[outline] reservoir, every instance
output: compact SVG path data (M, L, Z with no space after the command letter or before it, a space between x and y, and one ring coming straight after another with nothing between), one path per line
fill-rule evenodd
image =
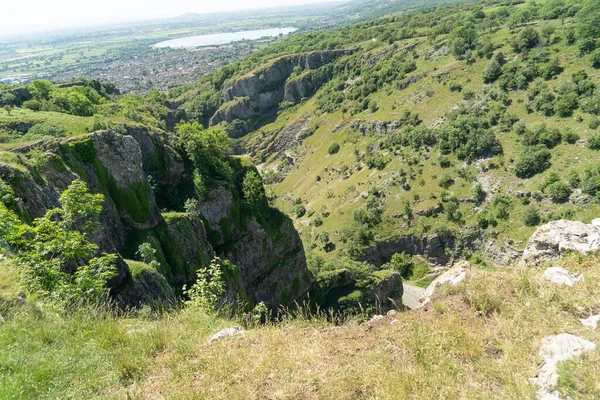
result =
M297 28L290 27L286 28L278 28L257 30L236 32L186 37L164 41L156 44L153 46L160 48L170 47L171 48L194 47L204 46L221 45L237 41L246 40L254 40L266 37L271 37L288 34L297 30Z

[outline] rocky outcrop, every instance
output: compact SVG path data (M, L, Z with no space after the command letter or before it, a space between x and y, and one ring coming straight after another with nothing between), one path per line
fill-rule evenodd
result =
M559 399L563 397L556 389L559 377L558 372L558 364L582 355L586 352L594 351L597 347L595 344L584 339L567 333L562 333L557 335L545 337L542 341L542 345L538 354L543 360L537 377L530 380L540 387L537 396L540 399Z
M562 285L566 285L571 287L583 279L583 275L570 272L562 268L558 267L552 267L547 269L546 269L543 275L543 278L555 284Z
M425 291L421 299L421 303L425 304L429 303L436 290L445 285L456 285L461 282L465 280L471 270L471 264L467 261L462 261L444 273L433 281Z
M430 263L442 266L448 266L452 264L454 259L458 257L466 251L473 251L477 249L481 246L481 235L476 231L470 232L465 232L460 237L452 234L442 234L426 236L408 235L403 235L391 240L379 242L373 246L364 249L362 254L358 260L368 262L379 267L389 261L394 254L404 252L410 255L421 255Z
M306 260L301 240L290 219L276 209L270 209L267 216L262 214L245 217L239 215L239 200L234 196L234 192L224 187L220 187L213 190L199 206L199 212L206 221L210 229L214 232L212 241L217 254L228 259L237 266L244 291L254 304L263 301L270 309L281 304L288 305L302 298L311 288L316 281L306 266Z
M286 97L286 87L289 98L296 101L302 98L302 94L308 95L327 80L331 73L325 69L313 72L306 73L292 80L287 87L286 82L298 67L302 71L318 70L340 57L352 53L348 50L333 50L285 56L272 61L266 66L262 67L239 78L230 86L224 89L225 104L213 115L210 121L211 126L224 122L231 123L237 120L248 122L241 131L236 131L236 135L246 133L255 125L251 120L257 120L276 113L278 106Z
M539 264L559 258L567 251L575 251L584 254L589 254L600 249L600 219L595 219L591 224L587 224L577 221L570 221L564 220L554 221L540 227L536 231L530 238L523 255L523 261L527 264Z
M333 75L333 67L329 65L315 70L309 70L298 76L288 80L284 88L284 101L295 104L312 96L317 90L331 79Z
M91 235L90 240L99 246L101 252L121 254L124 258L135 259L138 245L149 242L157 251L160 270L145 269L134 275L123 258L118 259L118 276L110 281L111 293L124 308L163 302L172 304L183 285L195 283L197 269L209 264L216 255L226 258L236 265L235 270L226 271L228 287L227 298L232 301L245 300L253 304L263 301L271 308L290 304L304 296L314 284L314 278L307 268L302 243L289 218L265 205L259 209L243 202L240 187L245 169L240 170L234 183L214 181L209 198L198 197L199 218L179 212L161 212L161 208L183 209L183 200L195 195L190 161L185 161L185 153L172 147L166 134L141 127L127 127L127 135L108 130L80 137L46 141L34 144L46 153L47 163L42 167L0 165L0 178L11 185L23 209L22 217L27 220L42 216L48 209L59 207L59 196L75 178L85 180L91 192L105 194L104 206L100 219L101 229ZM15 150L21 158L31 150L32 145Z
M359 312L376 313L384 312L399 307L402 303L402 298L404 291L401 274L387 270L376 271L369 276L357 280L349 270L327 271L319 277L319 283L324 294L323 299L323 307L350 314Z

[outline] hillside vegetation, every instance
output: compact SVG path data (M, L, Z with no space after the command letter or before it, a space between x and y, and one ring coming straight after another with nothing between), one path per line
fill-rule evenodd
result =
M581 399L600 399L600 331L583 319L600 318L600 221L597 214L600 197L600 2L593 0L493 0L478 2L372 1L340 5L357 24L291 36L184 86L145 95L120 95L110 83L82 79L64 84L41 80L25 85L0 88L0 398L229 399L447 399L524 399L550 395ZM550 335L569 334L587 343L590 351L558 358L558 382L545 385L541 377L554 365L540 353ZM462 270L443 285L439 280Z
M61 311L30 298L20 301L11 266L5 262L0 264L2 313L7 322L0 327L0 362L3 372L0 378L0 397L8 399L35 398L101 398L162 399L215 398L219 399L286 398L356 399L439 398L497 399L534 398L536 389L528 380L537 374L540 361L537 354L542 336L568 331L599 343L600 334L583 327L579 320L598 308L599 285L598 258L581 259L571 257L562 262L571 270L585 275L585 281L573 288L560 288L542 279L540 270L476 270L460 286L444 288L425 309L399 314L371 324L359 324L357 320L348 320L339 325L328 322L325 317L291 313L278 323L258 326L246 318L236 321L208 314L195 307L160 315L141 312L122 315L91 309ZM560 376L558 390L574 399L592 399L600 396L597 377L600 372L598 351L559 365ZM210 334L236 323L244 324L248 330L245 335L207 345ZM399 322L390 324L393 317Z
M225 127L237 136L241 125L251 131L238 141L238 151L252 154L278 206L296 218L296 226L301 232L307 250L329 258L342 254L379 263L389 261L393 251L372 258L369 250L379 243L398 243L407 235L439 237L447 244L446 252L463 255L488 249L486 256L497 262L507 246L518 252L538 224L561 218L591 221L597 208L597 168L598 112L596 108L598 73L595 24L598 19L598 6L596 2L572 1L522 2L493 1L395 17L387 17L325 33L299 35L269 49L274 54L344 48L353 52L328 64L328 78L306 95L279 103L277 114L266 115L267 110L250 117L240 115ZM260 66L258 55L221 72L234 76L224 81L225 92L242 84L234 69L253 70L242 78L265 76L276 71L270 63ZM212 112L208 107L201 114L193 114L200 96L181 106L189 118L200 118ZM298 68L285 83L286 99L290 85L313 71ZM396 245L396 252L424 253Z

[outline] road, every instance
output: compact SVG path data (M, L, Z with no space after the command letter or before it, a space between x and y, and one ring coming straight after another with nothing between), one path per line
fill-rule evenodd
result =
M423 305L419 301L425 291L425 289L415 286L409 284L403 283L404 293L402 298L405 305L409 308L414 310L419 308Z

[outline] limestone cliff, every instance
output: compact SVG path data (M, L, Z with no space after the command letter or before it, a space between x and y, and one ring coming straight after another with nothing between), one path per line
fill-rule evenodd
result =
M331 68L322 68L339 58L352 52L348 50L334 50L286 56L279 58L235 80L230 86L225 88L223 94L225 102L210 120L210 126L224 122L231 123L238 120L247 122L242 129L235 131L234 136L239 136L244 134L254 127L254 121L276 113L278 105L283 101L296 102L311 95L324 83L331 78L332 72ZM294 73L300 71L300 76L292 78L288 84L286 83Z
M208 264L215 255L228 258L238 267L228 278L230 299L250 300L253 304L263 300L270 308L289 304L303 296L315 282L307 268L301 241L290 220L275 209L258 212L245 203L236 184L223 182L214 184L207 198L194 194L192 172L184 152L171 142L168 135L141 127L126 127L127 132L100 131L81 137L46 141L15 150L19 164L0 165L0 178L12 186L21 206L23 220L30 220L43 215L46 210L59 206L59 196L74 179L83 179L92 192L105 194L104 208L100 217L101 229L90 238L103 252L120 254L117 277L110 282L111 293L124 306L138 306L159 301L172 302L183 285L194 283L197 269ZM149 242L156 250L161 269L153 272L142 266L132 272L130 260L135 259L138 245ZM199 218L182 213L184 200L193 196L199 199ZM25 161L33 148L42 148L46 157L46 164L33 166ZM236 174L243 174L246 168L241 168Z

